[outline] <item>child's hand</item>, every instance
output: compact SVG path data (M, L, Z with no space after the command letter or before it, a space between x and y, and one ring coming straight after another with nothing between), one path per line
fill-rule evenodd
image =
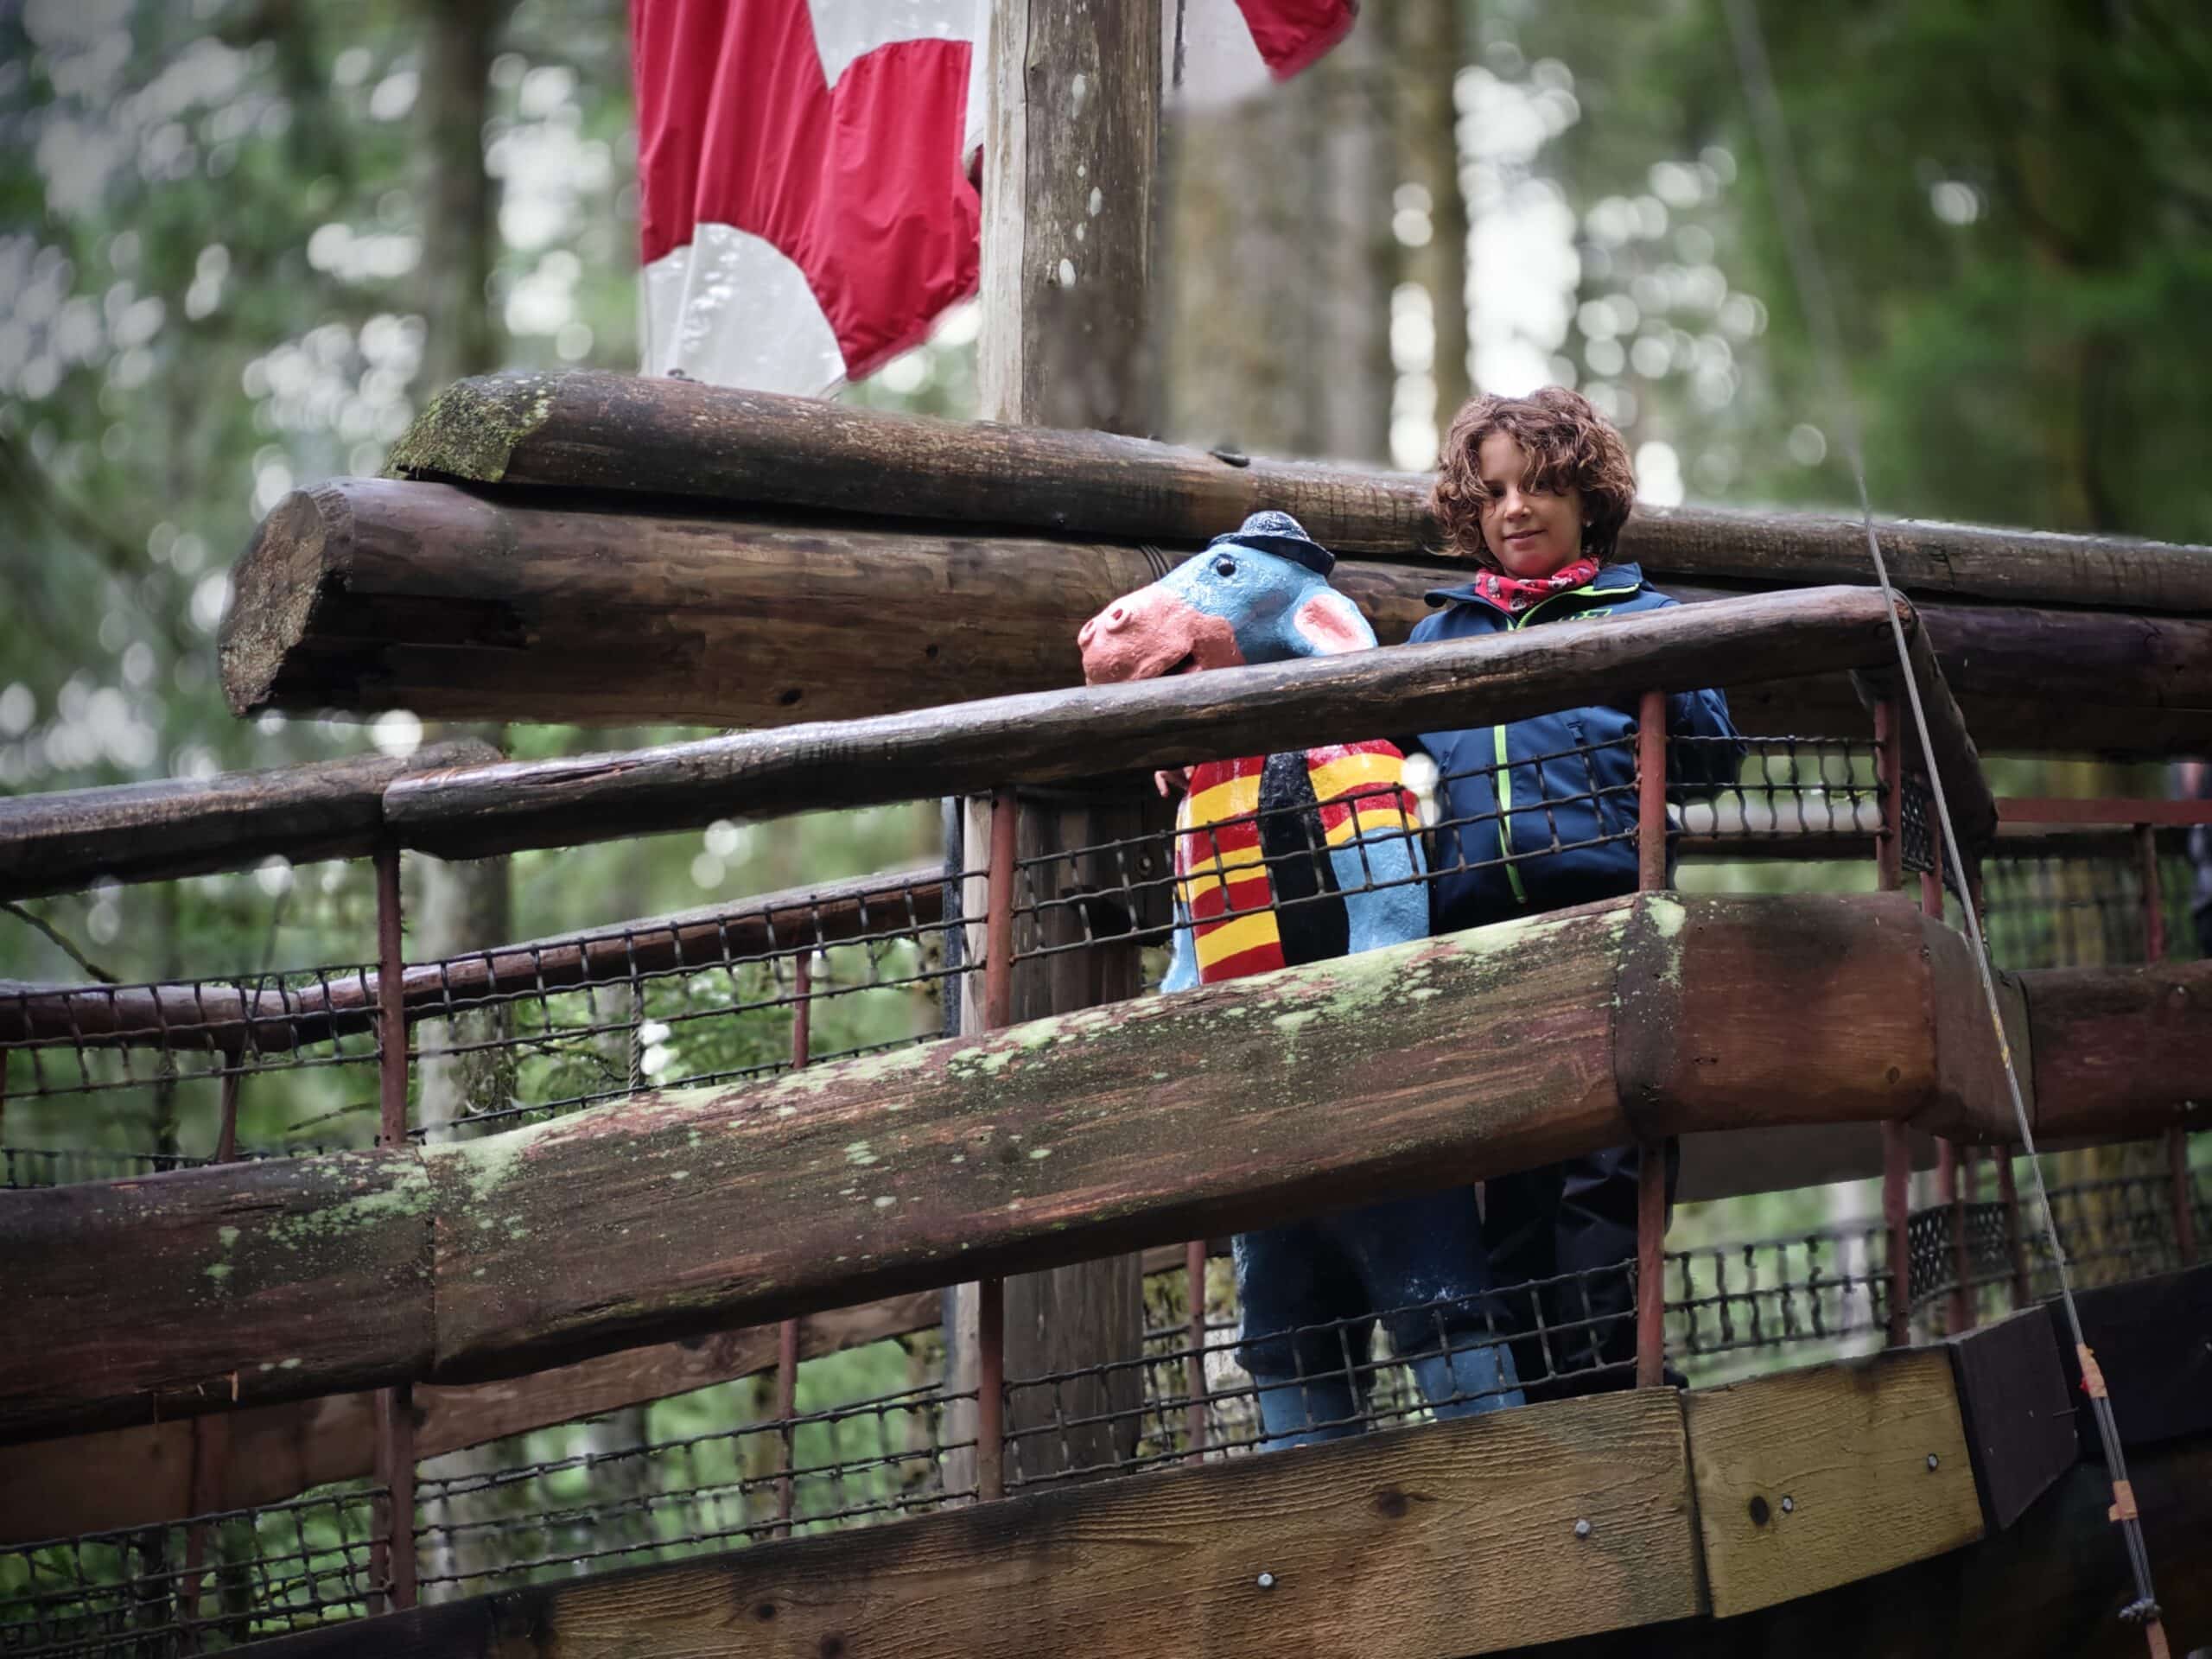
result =
M1176 793L1186 791L1189 785L1190 767L1181 767L1155 771L1154 777L1156 790L1163 799L1172 799Z

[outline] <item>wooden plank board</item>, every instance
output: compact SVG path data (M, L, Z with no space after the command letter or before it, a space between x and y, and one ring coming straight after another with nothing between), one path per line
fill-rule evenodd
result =
M617 1654L930 1659L1117 1659L1137 1647L1159 1659L1248 1654L1358 1653L1363 1659L1440 1659L1687 1617L1700 1611L1680 1396L1655 1389L1566 1402L968 1508L878 1529L755 1547L694 1563L626 1572L404 1614L269 1644L271 1659L392 1652L448 1659L607 1659Z
M2135 1594L2120 1537L2106 1516L2113 1495L2100 1467L2078 1464L2018 1525L1970 1547L1738 1618L1688 1621L1531 1649L1525 1659L2145 1659L2144 1630L2117 1616ZM2172 1655L2194 1655L2212 1646L2212 1439L2202 1437L2153 1449L2130 1461Z
M1949 1358L1938 1350L1907 1351L1765 1376L1687 1395L1690 1449L1712 1611L1721 1618L1773 1605L1959 1548L1983 1536L1984 1526Z
M2031 1309L1954 1338L1948 1344L1984 1508L1992 1525L1999 1529L2012 1527L2034 1501L2075 1464L2077 1452L2073 1402L2049 1320L2040 1309Z

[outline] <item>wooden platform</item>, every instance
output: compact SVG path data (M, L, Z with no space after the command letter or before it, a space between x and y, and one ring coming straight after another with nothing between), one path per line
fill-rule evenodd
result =
M1760 1651L1786 1626L1789 1650L1891 1651L1892 1641L1853 1646L1853 1628L1911 1632L1900 1651L1965 1651L1984 1618L2004 1624L2010 1653L2067 1652L2108 1635L2099 1618L2123 1560L2118 1539L2098 1526L2101 1471L2053 1452L2048 1416L2061 1360L2044 1314L2032 1311L1959 1342L1789 1371L1688 1395L1656 1389L1572 1401L949 1510L921 1519L528 1588L291 1637L265 1646L272 1659L395 1652L454 1659L588 1659L600 1656L1077 1656L1357 1653L1364 1659L1434 1659L1574 1640L1574 1653ZM2149 1541L2184 1573L2203 1566L2209 1447L2201 1433L2152 1456L2144 1490L2158 1521ZM2212 1637L2204 1593L2176 1585L2168 1617L2177 1653ZM1941 1588L1905 1616L1866 1588L1887 1577ZM1821 1604L1853 1611L1825 1630L1800 1613ZM2008 1611L2015 1601L2047 1610L2043 1621Z

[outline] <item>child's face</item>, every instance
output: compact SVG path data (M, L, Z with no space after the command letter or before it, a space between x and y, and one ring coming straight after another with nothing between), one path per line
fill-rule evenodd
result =
M1505 433L1493 432L1479 445L1477 459L1488 496L1481 512L1481 526L1485 545L1506 574L1524 579L1548 576L1580 556L1583 524L1581 493L1573 487L1560 493L1546 493L1524 487L1522 480L1529 469L1529 457L1518 442Z

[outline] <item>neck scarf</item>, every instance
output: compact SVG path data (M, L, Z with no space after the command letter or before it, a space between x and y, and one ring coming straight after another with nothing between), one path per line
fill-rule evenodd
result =
M1584 585L1595 578L1599 567L1597 559L1586 556L1571 562L1548 577L1522 578L1485 569L1477 575L1473 583L1476 592L1511 614L1518 614L1546 598Z

